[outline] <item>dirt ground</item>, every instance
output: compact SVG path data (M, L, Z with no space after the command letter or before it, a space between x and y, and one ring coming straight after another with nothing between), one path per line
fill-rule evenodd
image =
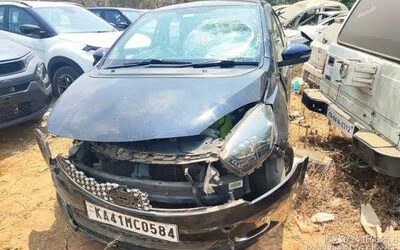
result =
M312 113L304 109L299 96L291 95L291 113L294 118L290 126L290 142L294 147L307 150L332 162L328 164L314 163L310 164L302 190L286 223L271 234L264 237L250 249L367 249L397 249L400 242L398 231L400 223L396 206L400 205L399 193L400 189L397 179L383 176L374 172L350 152L350 140L344 138L339 131L328 125L328 121L323 116ZM74 250L90 250L105 249L104 245L91 241L70 228L64 218L56 201L55 190L52 184L49 171L41 156L32 132L37 123L31 122L0 130L0 250L24 249L39 250L67 249ZM384 240L377 241L365 233L360 223L360 206L362 202L370 202L378 215L385 233ZM312 223L310 217L318 212L332 213L336 219L330 223L316 224ZM61 150L66 144L55 145Z

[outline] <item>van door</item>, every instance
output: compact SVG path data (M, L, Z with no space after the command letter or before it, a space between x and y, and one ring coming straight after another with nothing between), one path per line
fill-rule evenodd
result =
M346 110L362 124L378 132L400 148L400 115L398 111L400 104L400 31L392 26L400 22L400 17L397 12L398 8L396 1L388 0L381 0L377 5L375 0L363 0L358 3L342 28L338 38L338 44L332 44L329 49L327 61L325 67L325 79L321 85L321 90L339 106Z

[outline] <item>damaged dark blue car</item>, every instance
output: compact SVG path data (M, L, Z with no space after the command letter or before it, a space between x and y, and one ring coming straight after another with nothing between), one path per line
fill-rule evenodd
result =
M98 51L94 56L99 60L94 70L78 78L59 99L50 115L46 133L36 129L37 139L45 160L49 164L60 204L72 227L104 243L112 242L124 249L229 249L246 247L284 221L289 211L291 201L303 180L308 159L296 159L288 142L288 110L290 66L308 60L310 49L304 45L287 45L279 20L268 3L254 1L202 1L167 7L152 11L138 19L124 34L108 52ZM75 140L67 155L53 156L45 133Z

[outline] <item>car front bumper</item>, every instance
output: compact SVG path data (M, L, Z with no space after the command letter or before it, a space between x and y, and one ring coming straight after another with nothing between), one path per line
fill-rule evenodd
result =
M62 156L50 160L52 177L57 191L59 203L71 225L77 230L86 234L91 238L104 243L109 243L114 240L121 249L220 249L243 248L255 242L258 238L276 227L285 221L291 207L291 202L303 181L308 162L307 158L296 160L290 171L281 183L268 192L251 201L238 200L219 206L182 209L152 209L146 211L122 207L97 197L87 191L74 181L62 167L63 161ZM123 214L140 219L161 223L174 224L178 226L179 242L171 242L142 235L89 219L86 210L86 202Z
M27 121L40 118L48 109L52 98L51 85L50 83L45 89L39 82L35 80L33 75L19 77L2 83L0 89L0 128L4 128L10 126Z
M308 89L303 92L302 103L311 111L322 114L326 116L329 108L333 108L341 111L339 112L346 115L342 116L351 123L355 124L355 132L352 136L352 151L371 166L375 171L389 176L400 177L400 150L397 149L396 146L389 142L384 138L363 126L360 121L358 121L350 114L333 103L319 90L312 89Z

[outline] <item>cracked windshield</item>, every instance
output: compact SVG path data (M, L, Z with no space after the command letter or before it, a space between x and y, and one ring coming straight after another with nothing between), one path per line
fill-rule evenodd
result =
M216 7L186 8L178 11L167 11L147 14L127 33L115 47L106 61L107 66L116 66L132 62L139 62L147 59L168 60L183 62L194 62L214 60L232 60L242 62L258 62L261 54L261 29L259 12L256 6L222 6Z

